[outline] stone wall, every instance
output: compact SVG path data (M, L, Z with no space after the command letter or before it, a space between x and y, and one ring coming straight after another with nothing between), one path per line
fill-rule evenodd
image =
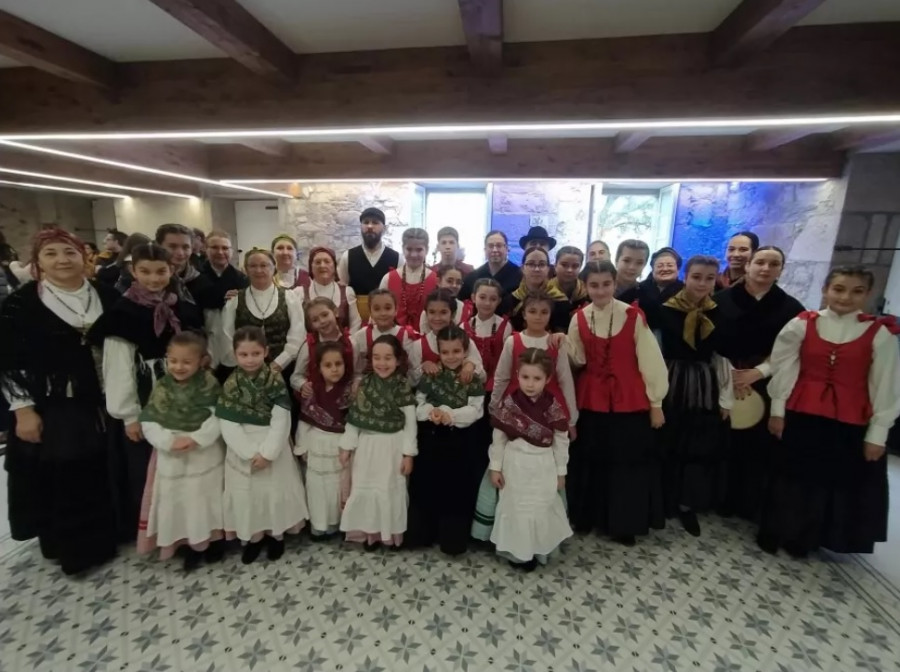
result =
M307 263L306 254L311 247L320 246L332 247L338 254L361 243L359 220L360 212L369 206L378 207L385 213L387 226L384 240L387 245L399 250L402 233L410 224L414 185L407 182L372 182L368 183L335 183L303 185L299 198L279 200L279 219L281 228L295 236L301 253L300 263L305 267Z
M566 245L573 245L584 250L588 240L591 192L591 184L584 182L499 182L493 184L491 229L502 230L510 239L510 259L517 263L521 263L522 252L518 244L519 239L533 226L543 226L557 241L557 248Z
M33 237L43 224L54 224L77 234L87 241L94 240L94 229L92 209L92 202L90 198L19 189L10 189L2 188L0 192L0 228L9 244L17 250L21 259L25 260L29 256Z
M762 245L777 245L786 253L788 262L779 284L809 308L818 308L821 303L821 287L832 263L832 256L847 190L847 179L815 183L682 183L673 228L672 245L686 258L696 254L708 254L723 260L728 238L742 230L751 230L759 236Z

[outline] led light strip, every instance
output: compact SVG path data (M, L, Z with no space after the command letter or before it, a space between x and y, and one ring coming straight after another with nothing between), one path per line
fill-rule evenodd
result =
M582 131L615 131L679 129L776 128L841 125L845 126L900 123L900 113L873 113L869 114L836 114L816 116L782 117L643 120L550 122L529 122L377 126L317 128L301 128L123 132L0 134L0 140L23 141L51 140L59 141L110 140L149 140L293 137L297 138L312 137L323 138L352 135L364 136L379 135L390 137L421 134L442 136L466 133L496 133Z
M145 193L189 199L195 199L198 197L188 194L136 187L112 183L101 182L63 176L0 167L0 173L19 175L29 177L66 182L119 189L128 191Z
M131 198L126 194L118 194L114 193L56 186L25 182L20 182L0 179L0 185L9 185L22 188L64 192L124 199Z
M291 198L286 194L235 184L184 174L167 171L139 165L122 162L40 146L4 140L0 140L0 145L58 156L130 170L190 181L237 190L264 194L281 198Z
M249 184L305 184L395 182L413 182L422 183L445 182L472 182L476 183L493 182L527 182L531 181L548 182L627 183L647 183L706 182L728 182L759 183L763 182L784 183L807 183L824 182L833 178L813 177L785 178L781 177L716 177L638 178L634 179L622 177L560 178L530 177L501 178L489 177L474 178L469 177L393 177L367 179L351 178L325 178L307 179L303 178L287 179L229 179L222 182L236 185Z

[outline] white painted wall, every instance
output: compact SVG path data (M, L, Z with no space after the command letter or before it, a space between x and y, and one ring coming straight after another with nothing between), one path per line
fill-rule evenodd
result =
M159 226L166 223L182 224L188 227L209 231L212 225L209 200L179 198L160 196L148 196L115 200L116 227L121 231L128 233L140 232L152 237Z
M278 200L251 200L249 201L235 201L234 206L237 237L235 247L240 251L245 251L255 247L269 249L272 241L281 231L279 225Z

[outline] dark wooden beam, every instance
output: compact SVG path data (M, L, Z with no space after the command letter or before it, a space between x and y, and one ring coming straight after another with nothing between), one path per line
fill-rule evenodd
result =
M887 86L900 70L900 23L801 27L738 69L708 68L708 35L696 34L545 43L505 43L504 60L508 65L503 77L487 78L478 74L457 47L304 55L302 87L273 85L229 59L120 64L124 87L114 100L89 87L80 86L25 68L0 69L0 132L90 131L95 132L163 130L333 127L561 120L680 119L703 117L807 116L823 113L896 113L900 108L900 86ZM711 92L698 107L697 91Z
M368 136L361 139L359 142L365 148L374 153L382 155L388 155L393 154L394 142L390 137L374 136Z
M495 134L488 137L488 141L489 151L493 154L506 154L508 150L508 139L506 135Z
M825 127L811 127L807 126L784 129L764 130L757 131L747 136L747 147L753 151L768 151L813 135L834 133L844 128L844 126L836 125Z
M270 139L255 138L251 139L243 139L238 143L253 150L270 156L283 157L288 156L291 152L291 143L277 139Z
M627 153L635 150L652 137L653 133L646 131L632 131L630 132L621 132L616 135L614 141L614 149L616 153Z
M482 70L488 73L496 73L502 67L503 35L503 0L458 0L463 27L470 56L473 62Z
M886 146L900 142L900 127L870 129L848 130L838 135L835 142L835 147L840 150L845 150L853 152L863 152L876 151Z
M116 81L116 67L114 63L95 53L8 13L0 10L0 54L26 66L31 66L62 78L103 88L112 88Z
M798 23L802 19L822 4L826 0L744 0L734 10L711 34L713 64L720 66L731 65L767 48L777 39Z
M430 178L609 179L763 178L840 177L844 164L844 155L818 143L813 147L788 145L776 153L746 151L742 136L711 136L707 137L658 137L639 152L620 154L615 152L613 138L587 138L540 140L520 139L510 144L506 154L493 154L484 151L484 140L428 141L406 141L396 144L394 154L386 156L360 152L357 143L305 143L297 145L289 162L259 155L234 145L215 145L210 148L211 175L216 179L269 179L273 180L344 179L376 180Z
M268 29L235 0L149 0L235 60L256 74L292 82L296 73L296 55Z

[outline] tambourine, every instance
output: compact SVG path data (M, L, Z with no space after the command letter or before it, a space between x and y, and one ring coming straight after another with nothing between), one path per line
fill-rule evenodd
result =
M765 401L759 393L752 389L745 398L734 400L730 415L731 427L736 430L748 429L755 426L762 420L765 415Z

